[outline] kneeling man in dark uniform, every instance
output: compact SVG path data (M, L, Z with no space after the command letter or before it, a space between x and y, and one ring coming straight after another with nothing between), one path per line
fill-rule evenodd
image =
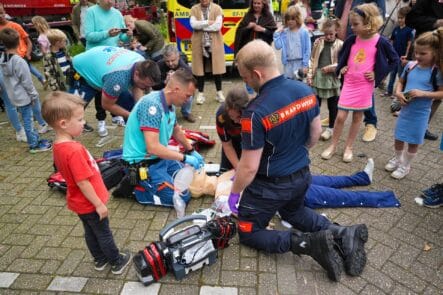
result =
M346 227L331 223L327 218L304 206L305 194L311 182L311 176L309 168L309 149L316 144L321 132L319 109L314 93L308 86L300 82L284 78L279 72L274 51L269 45L260 40L255 40L242 47L237 56L238 71L243 80L257 92L258 96L250 102L242 114L241 121L242 153L229 199L231 210L238 213L240 243L271 253L283 253L291 250L294 254L310 255L327 271L330 280L339 281L344 266L347 273L354 276L360 275L366 263L366 255L364 244L368 238L367 226L363 224ZM285 221L302 232L270 230L266 229L270 220L278 212ZM242 190L242 197L238 204Z

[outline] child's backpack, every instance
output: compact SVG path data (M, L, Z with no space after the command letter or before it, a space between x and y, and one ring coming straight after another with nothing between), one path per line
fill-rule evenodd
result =
M432 68L431 77L429 82L432 84L434 91L437 91L439 87L438 87L437 83L437 79L438 67L436 67L435 64ZM417 61L413 61L407 65L407 67L405 71L403 87L403 92L406 86L408 74L417 66Z

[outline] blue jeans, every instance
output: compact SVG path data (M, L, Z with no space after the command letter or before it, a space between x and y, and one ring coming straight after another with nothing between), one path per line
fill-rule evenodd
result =
M244 191L239 206L239 232L240 242L251 247L271 253L284 253L290 251L292 231L267 230L267 226L277 211L279 212L283 219L287 221L296 228L304 232L314 232L327 229L331 223L327 218L319 214L313 210L304 206L305 194L311 181L311 175L307 166L292 174L288 182L275 182L257 177L254 180Z
M40 99L36 99L35 101L34 99L32 106L33 114L35 118L40 126L45 125L46 123L42 116L41 111L41 106Z
M27 139L28 144L31 150L33 148L38 147L39 137L38 133L34 130L33 123L33 107L31 104L27 104L29 105L17 107L18 112L21 114L24 128Z
M387 89L387 93L390 95L394 94L393 93L393 89L395 81L397 77L397 74L401 74L402 70L401 72L402 67L400 62L399 65L393 69L391 73L390 74L389 81Z
M174 192L173 187L174 182L173 177L177 171L183 167L182 163L178 161L168 160L159 160L158 162L149 166L149 172L150 178L139 182L139 186L135 188L135 195L138 202L142 204L147 204L167 206L173 206L173 196ZM190 201L190 194L188 190L180 195L186 204Z
M193 97L191 96L188 102L187 102L181 106L181 112L184 117L186 117L190 115L191 113Z
M371 184L368 175L362 171L349 176L325 176L321 175L312 177L312 182L306 194L305 202L305 206L315 209L320 208L358 207L373 207L377 208L390 207L399 207L400 203L396 198L394 193L390 191L374 192L376 191L356 191L342 190L341 188L356 186L365 186Z
M372 106L370 110L364 111L364 121L365 125L371 124L375 126L376 128L377 124L377 117L375 109L375 96L373 92L372 97Z
M111 231L109 225L109 218L104 218L103 220L99 220L99 215L95 212L91 213L78 215L83 224L85 232L85 238L87 246L89 250L95 261L102 262L106 261L113 265L117 263L120 257L119 251L116 245Z
M3 75L1 70L0 72L0 95L2 98L4 102L6 112L10 122L14 129L18 132L22 129L22 126L20 122L18 114L17 109L12 103L9 99L3 80Z
M35 76L40 82L44 82L42 81L46 80L44 76L27 60L27 64L28 63L31 74Z

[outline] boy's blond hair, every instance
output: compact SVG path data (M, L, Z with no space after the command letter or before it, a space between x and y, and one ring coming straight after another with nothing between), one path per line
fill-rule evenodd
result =
M369 4L362 4L355 7L350 11L350 16L357 17L361 17L363 20L363 25L368 25L369 27L368 33L374 34L377 33L383 24L383 19L378 8L375 4L371 3L367 3Z
M70 120L76 107L84 107L85 103L82 98L76 95L65 92L59 91L55 91L48 94L42 104L41 111L42 115L45 120L51 127L55 127L56 122L63 119Z
M67 38L66 34L62 31L58 29L50 29L47 33L47 37L49 41L52 46L55 45L56 42L60 41L67 40Z
M294 19L299 27L301 27L304 23L301 12L299 8L295 6L290 6L287 10L284 16L284 20L285 26L287 26L287 22L292 19Z

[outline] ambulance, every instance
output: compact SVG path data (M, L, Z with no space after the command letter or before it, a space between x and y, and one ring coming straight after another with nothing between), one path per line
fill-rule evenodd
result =
M192 47L191 38L193 30L190 25L190 12L192 6L200 2L197 0L167 0L167 25L168 31L167 42L172 43L176 43L178 50L186 55L189 62L192 62ZM225 54L225 61L228 66L232 65L234 58L234 49L235 33L239 23L248 10L249 6L249 0L213 0L213 2L219 5L223 10L223 23L221 31L223 35Z

